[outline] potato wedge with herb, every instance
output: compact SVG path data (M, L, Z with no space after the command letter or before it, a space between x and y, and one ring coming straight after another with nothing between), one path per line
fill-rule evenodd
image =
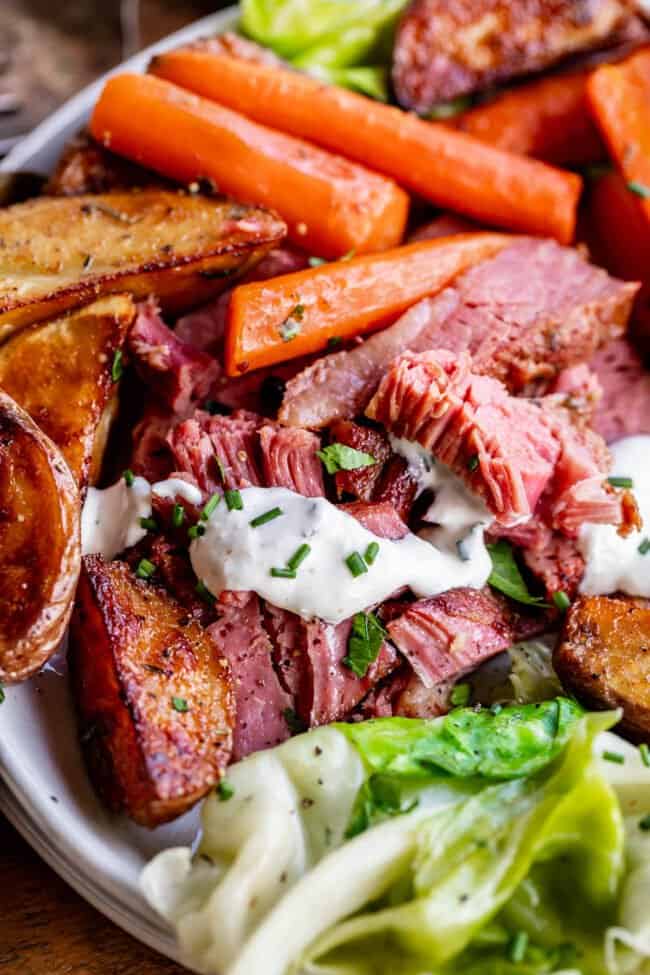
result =
M151 189L137 192L121 192L65 198L43 197L0 210L0 340L20 327L47 319L108 293L129 292L136 297L156 294L166 312L181 312L219 293L229 278L248 269L285 235L285 223L267 211L199 195Z
M121 348L136 314L135 304L129 295L116 295L103 298L78 310L49 322L30 326L18 332L0 347L0 386L25 410L60 449L81 489L97 479L111 423L116 413Z
M76 484L59 449L36 425L28 414L0 390L0 683L11 683L25 679L37 671L57 649L65 631L72 608L80 564L79 496Z
M650 741L650 607L641 601L619 597L581 597L575 601L567 613L562 634L553 658L553 664L564 685L572 690L580 700L595 708L623 708L622 726L633 739Z
M229 666L226 659L220 658L210 637L171 596L148 581L138 580L126 563L105 561L98 555L84 557L70 633L70 664L80 724L81 742L92 782L111 810L123 810L138 823L151 827L181 815L219 781L231 755L234 707Z

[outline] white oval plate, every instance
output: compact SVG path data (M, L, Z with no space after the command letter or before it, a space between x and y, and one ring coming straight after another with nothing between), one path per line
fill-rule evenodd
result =
M39 675L25 684L5 688L5 700L0 707L0 808L31 845L72 887L113 921L149 946L178 961L178 951L171 931L147 906L139 890L139 874L148 859L166 846L192 844L199 830L197 809L171 824L151 831L135 826L123 817L112 816L101 807L89 784L78 746L73 706L69 694L63 654ZM80 92L20 142L0 165L0 171L29 170L47 174L57 160L65 143L84 125L102 87L104 77ZM152 55L206 35L232 30L237 21L236 7L202 19L173 34L115 68L110 74L124 70L143 71Z

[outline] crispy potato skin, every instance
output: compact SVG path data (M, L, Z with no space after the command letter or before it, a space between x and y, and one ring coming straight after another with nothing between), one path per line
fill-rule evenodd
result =
M59 450L20 407L6 394L0 391L0 682L11 683L25 679L37 671L56 650L63 636L71 612L80 565L79 495L76 484Z
M594 597L581 597L573 603L566 616L562 634L553 658L554 666L564 684L573 690L578 698L587 704L599 708L623 708L622 728L634 739L650 741L650 607L642 601L615 597L598 596Z
M69 197L43 197L0 210L0 340L24 325L47 319L109 293L129 292L136 298L156 293L164 310L174 314L200 303L220 292L231 277L248 269L285 236L286 227L278 217L262 209L237 205L215 198L152 189L140 191Z
M209 636L167 593L150 583L138 580L124 562L105 562L100 556L84 556L70 632L70 664L80 724L81 741L91 778L99 794L113 811L125 810L135 821L150 828L181 815L218 782L231 756L234 706L229 665L219 656Z
M112 153L94 140L88 132L82 131L66 145L58 162L44 189L44 194L56 196L72 196L84 194L98 194L120 190L129 190L135 188L158 186L168 187L170 184L158 175Z
M424 113L437 103L486 88L490 85L546 68L575 53L610 46L622 39L646 36L634 0L520 0L510 3L505 0L412 0L401 21L394 50L393 79L398 100L404 107Z
M0 386L25 410L60 449L81 489L97 480L110 423L106 422L116 411L118 385L113 381L112 370L115 354L122 346L136 314L135 304L129 295L116 295L101 299L75 312L47 323L28 327L18 332L0 347Z

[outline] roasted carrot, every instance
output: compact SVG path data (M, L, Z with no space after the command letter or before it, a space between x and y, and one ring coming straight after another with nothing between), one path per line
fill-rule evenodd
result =
M156 57L150 68L153 72L270 126L314 142L370 166L394 178L398 183L441 206L470 216L483 223L555 238L564 243L572 240L581 181L577 175L557 170L543 163L504 152L445 126L423 121L410 114L343 89L328 86L304 74L203 51L183 49Z
M412 244L380 254L356 258L236 287L231 296L226 333L226 366L229 374L234 375L321 350L345 338L366 333L389 324L416 301L443 288L458 274L470 266L488 258L507 245L513 238L503 234L474 233Z
M254 202L277 210L287 223L291 239L310 252L328 258L340 257L353 249L363 254L396 246L402 239L409 206L408 196L392 180L306 142L256 124L233 111L210 102L155 77L123 74L108 80L91 119L91 130L96 139L116 152L174 179L190 182L202 176L214 180L220 190L243 201Z
M604 146L590 114L586 99L587 72L583 71L568 74L556 75L526 83L497 97L492 101L464 113L455 122L458 129L502 150L534 157L561 166L577 166L598 162L606 156Z

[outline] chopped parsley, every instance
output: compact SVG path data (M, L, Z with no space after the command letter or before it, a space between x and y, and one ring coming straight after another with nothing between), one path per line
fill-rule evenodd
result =
M235 788L226 780L221 780L217 786L216 791L220 801L229 801L235 794Z
M512 599L523 604L542 607L546 606L541 597L532 596L517 564L511 544L502 539L495 543L486 545L492 561L492 571L488 581L489 585L508 596Z
M377 461L372 455L358 450L342 443L333 443L317 452L317 456L321 459L329 475L342 471L356 470L374 465Z
M361 612L354 615L352 627L348 641L347 654L343 659L343 663L357 676L361 678L365 677L369 668L376 660L387 633L382 624L374 614Z
M348 556L345 560L345 562L352 576L356 578L368 572L368 568L361 555L355 551Z
M238 510L243 510L243 500L239 490L227 490L224 495L226 504L229 511Z
M650 198L650 187L638 181L632 181L627 182L627 189L644 199Z
M185 713L189 711L189 707L188 703L186 699L181 697L172 697L171 700L172 708L176 711L180 713Z
M275 507L252 519L249 523L251 527L255 528L260 527L270 522L283 515L283 511L280 507Z
M294 339L301 331L301 323L304 317L305 309L304 305L298 303L279 327L279 332L280 336L284 342L288 342Z
M557 591L552 594L552 599L555 606L559 611L564 613L570 608L571 602L567 594L563 591Z
M156 571L156 565L149 560L144 558L140 560L136 569L136 577L143 580L146 580L152 577Z
M132 487L134 483L135 477L134 473L130 469L126 469L123 473L123 478L127 487Z
M638 553L644 556L650 552L650 539L646 535L638 547Z
M612 476L607 479L609 484L613 487L626 489L630 490L634 487L633 479L629 477Z
M464 707L468 705L471 697L471 686L467 683L458 683L453 689L450 696L450 703L455 707Z
M292 734L301 734L307 730L307 725L292 708L285 708L282 713L287 726Z
M111 370L111 377L113 382L118 382L123 376L123 352L119 349L115 351L115 352Z

